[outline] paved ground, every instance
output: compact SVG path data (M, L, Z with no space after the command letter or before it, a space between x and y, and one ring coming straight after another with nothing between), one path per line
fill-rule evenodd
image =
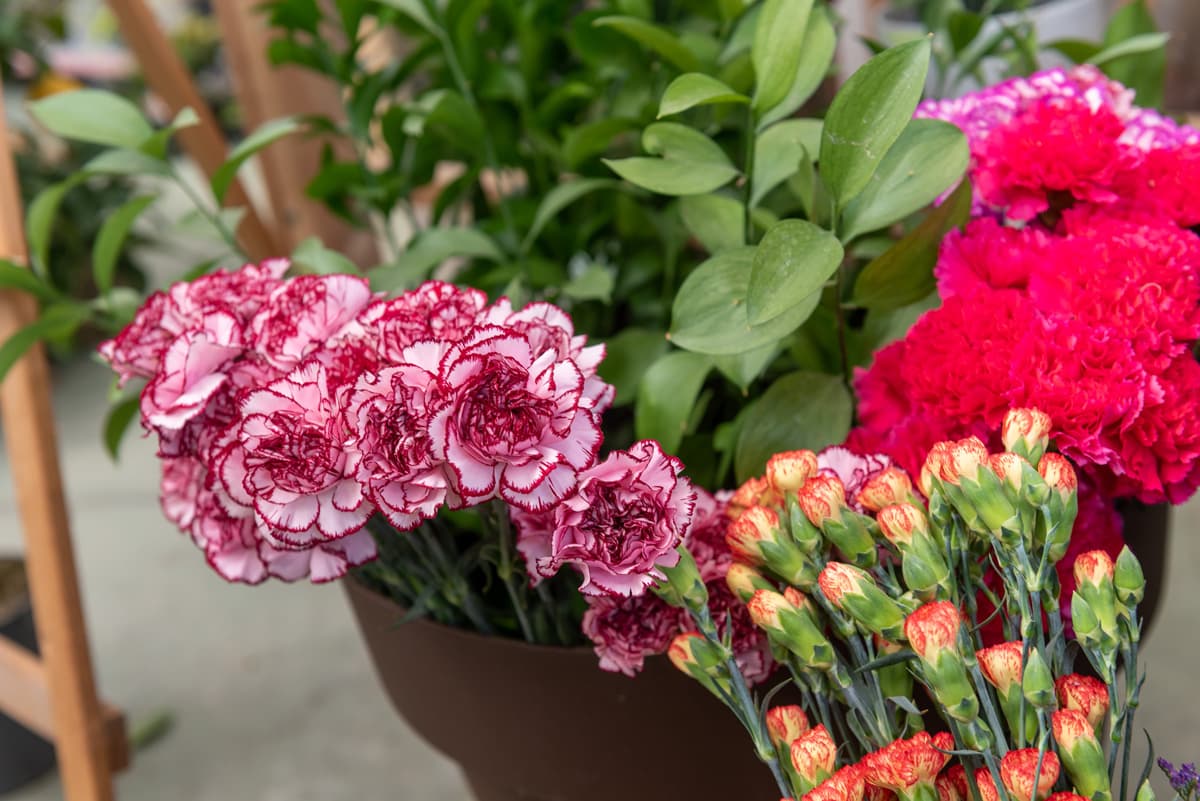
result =
M105 693L128 710L134 725L164 708L175 714L176 726L168 736L137 755L133 769L120 779L120 796L128 801L350 801L458 801L467 798L456 769L422 744L391 711L375 681L339 588L273 585L252 589L226 586L206 569L199 554L160 517L155 498L156 470L149 442L131 438L117 467L104 454L98 433L107 378L103 367L82 362L58 373L56 391L64 466L96 662ZM1146 652L1150 677L1139 722L1150 730L1161 751L1177 758L1200 758L1200 720L1194 684L1200 648L1195 621L1200 617L1200 542L1196 535L1200 504L1183 508L1176 519L1167 607ZM0 459L0 549L19 547L9 475L12 466ZM13 796L16 801L43 801L62 797L55 779Z

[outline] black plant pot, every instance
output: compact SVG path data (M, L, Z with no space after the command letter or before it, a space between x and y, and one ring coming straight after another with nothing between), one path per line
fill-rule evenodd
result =
M0 713L0 794L11 792L50 772L55 767L55 754L52 744L28 730L12 719ZM32 610L27 592L20 589L6 598L0 592L0 636L35 652L37 647ZM13 559L0 559L0 576L19 577L23 587L23 563ZM0 590L16 583L0 582Z

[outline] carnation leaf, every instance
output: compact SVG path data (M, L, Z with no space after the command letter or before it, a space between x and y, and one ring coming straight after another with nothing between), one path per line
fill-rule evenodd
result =
M818 451L826 446L843 441L851 426L851 398L841 379L831 375L801 371L787 374L777 379L754 405L739 436L735 456L735 473L738 484L762 473L769 457L782 451L804 449Z
M49 275L48 257L50 238L57 216L59 207L65 194L82 181L85 176L80 173L61 182L52 185L44 189L35 196L28 208L26 222L26 237L30 253L32 270L43 279L48 279Z
M91 315L89 308L82 304L69 301L48 307L38 319L15 332L0 344L0 383L17 361L33 346L42 340L71 336Z
M737 169L729 165L640 157L634 157L618 160L604 160L605 164L620 176L631 183L659 194L671 196L684 196L711 192L725 185L738 174Z
M843 207L865 187L878 165L910 120L923 91L930 58L931 46L928 37L890 48L869 61L851 76L834 99L826 116L819 158L820 174L839 208Z
M639 386L635 414L635 434L638 439L653 439L658 441L665 452L674 453L678 448L687 430L693 407L711 367L711 361L707 356L677 350L666 354L653 363L646 371Z
M25 267L8 260L0 259L0 289L13 289L30 294L42 301L52 301L60 297L59 291L50 284L45 282L31 270Z
M752 325L763 324L785 313L822 288L824 284L840 267L844 254L841 244L832 234L806 220L786 219L770 228L755 251L747 296L747 316Z
M917 226L888 250L865 267L855 283L852 302L875 311L895 309L921 300L934 290L936 285L933 271L941 241L947 232L964 224L969 217L972 199L970 182L964 179L952 194Z
M711 357L715 367L744 393L748 390L750 384L762 374L780 352L780 343L772 343L738 354Z
M940 120L913 119L884 158L862 193L847 205L839 232L843 242L848 242L858 236L887 226L925 207L960 179L966 171L970 156L967 139L958 127Z
M122 248L134 224L140 215L158 198L154 195L143 195L131 199L110 214L101 227L94 242L92 254L92 272L97 287L102 294L112 288L118 259Z
M803 50L798 44L802 41L814 0L766 0L758 19L751 51L756 79L756 90L753 103L754 109L760 113L770 110L786 97L797 77L797 71Z
M247 160L272 143L298 130L301 126L298 119L289 117L268 121L248 136L231 151L228 158L213 174L210 182L213 193L219 204L223 204L227 193L241 167Z
M823 5L815 7L809 15L803 39L796 48L800 51L800 57L796 70L796 76L787 95L774 107L762 115L758 125L760 130L778 121L789 117L809 99L828 75L836 49L837 34L829 11ZM815 148L810 153L818 152Z

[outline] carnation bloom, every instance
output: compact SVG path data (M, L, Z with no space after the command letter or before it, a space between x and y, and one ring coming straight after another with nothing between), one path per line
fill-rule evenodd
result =
M824 726L819 724L809 730L801 732L788 742L788 747L791 764L798 775L810 785L818 785L833 774L837 755L837 746Z
M1005 787L1016 801L1033 801L1034 798L1043 799L1049 795L1060 773L1060 764L1057 756L1051 749L1041 754L1037 748L1025 748L1008 752L1001 759L1001 779ZM1038 769L1040 759L1040 773Z
M1062 709L1079 711L1085 715L1093 727L1098 728L1102 725L1109 708L1109 699L1106 685L1097 679L1077 674L1070 674L1057 678L1055 685L1057 698Z
M362 485L351 475L346 445L348 434L328 390L325 367L316 362L309 362L262 390L249 392L242 403L236 439L221 456L220 477L232 500L254 510L260 525L267 527L281 542L294 547L306 547L317 541L340 538L359 530L373 511L365 496Z
M1014 687L1019 690L1021 686L1023 645L1022 641L1010 641L981 649L977 653L977 658L985 679L1003 695L1007 695Z
M939 295L944 298L954 295L972 296L981 291L1005 289L1025 289L1043 259L1051 238L1040 228L1033 226L1018 228L1006 226L992 216L973 218L962 231L952 231L943 239L934 272L937 279Z
M660 566L670 567L678 562L677 548L692 519L695 496L689 481L679 475L683 466L676 458L665 455L655 441L640 441L625 451L614 452L607 459L580 474L578 488L555 509L555 530L551 542L551 555L538 561L537 570L545 576L553 575L565 564L572 564L584 576L580 590L587 594L637 595L645 591L653 582L663 577Z
M956 763L949 766L936 778L935 783L938 794L939 801L968 801L971 797L966 777L965 768L960 764Z
M864 761L866 781L871 784L893 790L903 797L908 797L916 785L923 784L932 787L938 774L950 759L949 755L942 752L955 749L952 735L944 732L931 736L926 732L920 732L908 740L898 739L866 757Z
M795 740L811 728L808 718L801 707L797 705L783 705L772 707L766 712L764 719L769 737L777 746L788 746Z
M475 289L460 289L448 283L430 281L393 299L375 301L366 307L343 335L349 341L361 340L369 343L385 363L403 360L402 352L412 344L423 341L454 343L464 338L478 325L487 301L485 294Z
M455 344L442 360L438 378L445 388L446 400L432 418L429 428L434 456L447 462L452 475L452 507L472 505L498 496L513 505L533 511L546 509L575 489L578 472L593 465L601 439L598 423L584 397L585 379L577 364L552 349L537 354L528 340L513 331L488 326Z
M916 610L908 615L904 625L905 634L915 652L925 661L934 662L940 653L947 651L957 651L958 636L963 620L961 612L953 603L946 601L925 603Z
M856 764L843 767L808 793L803 796L802 801L863 801L865 786L865 769L861 766Z
M301 276L277 287L249 323L250 334L256 350L275 368L286 371L295 367L337 335L365 309L374 297L365 278L340 275Z
M185 331L172 342L163 355L158 371L142 393L140 405L144 424L157 430L177 431L204 411L210 400L228 379L225 369L230 362L242 354L242 333L240 323L227 312L214 312L207 315L199 327Z
M635 597L588 596L588 608L583 617L582 632L593 642L601 669L633 676L641 671L647 656L664 653L673 640L689 621L686 612L671 606L653 593Z
M869 480L892 465L892 459L883 453L859 453L843 446L829 446L816 455L819 475L837 479L842 485L845 499L849 501L852 508L860 513L866 510L857 502L858 494Z

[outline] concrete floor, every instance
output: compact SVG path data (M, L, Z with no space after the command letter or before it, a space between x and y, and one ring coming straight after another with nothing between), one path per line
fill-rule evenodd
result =
M119 778L119 796L130 801L350 801L465 801L468 797L456 768L424 745L391 710L375 680L342 594L336 586L268 584L258 588L228 587L206 568L199 553L161 517L156 500L157 470L149 442L129 437L119 464L113 465L103 451L99 433L108 378L104 368L84 361L57 372L55 392L65 475L96 666L105 696L126 709L133 726L166 709L174 715L175 727L167 736L136 755L132 769ZM1149 674L1138 724L1150 730L1160 753L1178 761L1200 758L1200 708L1193 685L1200 660L1196 624L1200 617L1200 538L1200 503L1192 503L1177 512L1166 609L1144 653ZM0 550L20 549L8 463L0 459ZM62 797L56 778L11 796L16 801L43 801Z

